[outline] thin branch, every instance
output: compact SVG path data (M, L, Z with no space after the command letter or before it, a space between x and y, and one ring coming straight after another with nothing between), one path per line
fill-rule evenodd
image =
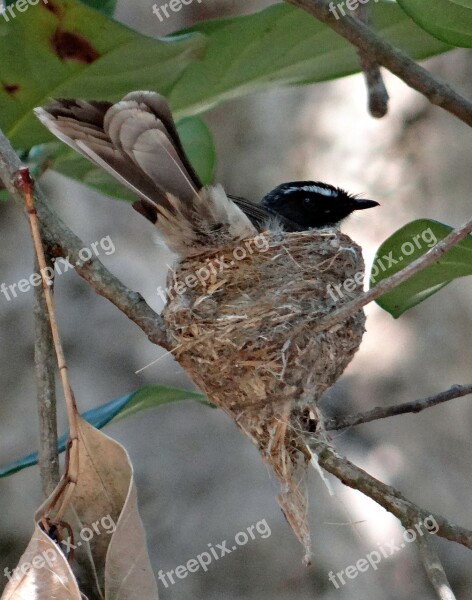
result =
M398 490L376 479L347 459L341 456L328 444L313 438L310 442L310 447L317 456L319 465L346 485L361 492L372 499L399 519L407 529L411 522L423 521L428 517L434 519L438 527L436 534L444 538L462 545L472 550L472 531L466 529L451 523L441 516L418 506L404 497Z
M90 284L97 293L110 301L131 320L142 329L150 341L161 346L166 349L170 349L161 317L148 305L140 294L129 289L117 278L95 257L82 264L79 255L80 251L86 246L59 218L48 206L47 200L41 190L37 187L35 191L35 198L38 215L42 224L43 240L54 256L68 257L79 275ZM0 178L4 183L10 194L23 205L23 196L15 186L13 181L16 172L23 166L4 134L0 130Z
M435 590L439 600L456 600L456 597L447 578L444 568L434 547L433 540L426 536L418 536L416 540L425 570Z
M387 114L389 97L378 63L362 50L358 49L360 65L363 72L366 84L368 97L368 106L370 114L376 118L382 118ZM367 5L359 5L357 12L358 17L365 25L370 26L370 22Z
M66 362L59 331L56 315L55 305L51 288L51 283L52 277L48 274L46 256L41 235L40 223L35 205L33 190L33 183L28 169L24 167L18 172L16 180L17 186L24 195L24 199L29 219L30 227L36 255L40 270L42 286L45 298L50 327L59 371L66 402L70 435L72 439L77 438L77 431L76 420L78 412L75 400L69 380L68 375L68 367Z
M35 287L34 294L35 341L34 357L37 389L37 403L39 423L39 447L38 460L41 483L44 497L49 497L59 481L59 461L57 445L57 425L55 379L55 360L54 349L50 326L47 314L47 307L42 287ZM35 272L39 271L35 260ZM48 261L49 267L52 262Z
M460 95L450 86L411 59L405 54L380 37L361 21L348 15L337 18L329 11L329 3L325 0L285 0L288 2L304 10L327 25L357 48L379 64L385 67L411 87L423 95L433 104L440 107L449 112L470 126L472 126L472 102Z
M449 389L429 397L386 407L376 407L368 411L342 417L326 419L324 425L326 430L340 430L377 420L408 413L418 413L428 408L433 407L453 399L465 396L472 393L472 384L466 385L454 385Z
M460 227L455 229L442 240L435 245L423 255L390 277L380 282L374 287L357 298L351 301L345 303L338 309L330 313L325 317L316 321L311 328L312 335L317 332L326 330L343 321L351 315L361 309L369 303L390 291L401 283L407 280L413 275L435 262L449 250L468 235L472 230L472 218Z

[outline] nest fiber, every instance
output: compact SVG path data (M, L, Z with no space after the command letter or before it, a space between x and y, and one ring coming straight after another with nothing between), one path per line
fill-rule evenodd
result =
M307 558L310 553L310 539L306 513L305 473L311 454L306 443L310 436L324 434L317 404L321 396L341 375L361 343L365 319L363 311L357 312L328 330L311 333L319 319L362 293L363 260L360 248L347 236L335 228L297 233L264 232L233 247L185 260L170 274L168 284L169 300L163 314L173 351L178 361L214 404L223 409L257 446L263 458L271 467L281 486L278 500L294 532L305 547Z

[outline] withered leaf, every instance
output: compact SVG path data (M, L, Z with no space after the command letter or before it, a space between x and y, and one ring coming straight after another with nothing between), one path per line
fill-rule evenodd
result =
M144 529L138 513L136 489L133 480L133 471L127 452L121 445L78 417L78 442L79 468L77 482L72 494L69 506L62 520L68 527L73 535L66 534L56 542L49 538L41 529L38 523L45 517L52 500L60 489L60 484L38 510L35 517L37 523L33 537L20 561L20 568L26 561L34 566L20 579L12 579L2 596L2 600L44 600L52 598L59 600L93 599L108 600L132 600L136 599L157 600L158 594L147 551ZM44 550L55 551L57 560L41 565L38 558L34 564L35 556L43 556Z

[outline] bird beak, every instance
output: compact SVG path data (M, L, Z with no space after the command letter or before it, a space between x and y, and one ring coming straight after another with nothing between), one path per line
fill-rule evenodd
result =
M354 210L362 210L377 206L379 205L379 203L373 200L367 199L357 199L357 198L353 200L354 208Z

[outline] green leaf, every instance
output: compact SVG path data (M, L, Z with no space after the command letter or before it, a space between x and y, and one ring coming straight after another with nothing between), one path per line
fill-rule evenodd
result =
M177 118L195 115L225 100L278 86L315 82L342 76L359 71L358 57L352 46L331 30L299 9L284 3L272 5L264 10L250 15L201 23L182 34L160 39L153 39L137 33L74 0L54 0L55 11L46 10L42 2L8 23L0 22L0 125L16 147L27 148L52 140L51 136L32 114L33 107L49 102L50 97L82 97L116 101L132 89L147 89L157 91L168 97ZM449 46L424 33L395 3L376 3L371 8L375 25L380 34L418 60L449 50Z
M206 35L209 42L205 60L197 62L173 88L170 98L175 108L186 110L188 103L196 103L196 110L205 110L215 103L252 92L283 85L304 84L328 80L359 72L359 63L356 49L329 28L299 9L283 3L271 6L264 10L247 16L209 21L198 24L187 31ZM377 31L384 37L415 58L423 58L449 50L446 45L440 44L413 24L394 3L387 2L371 5L371 15Z
M114 14L117 4L117 0L81 0L81 2L101 12L106 15L111 16Z
M56 12L47 11L42 4L30 7L27 12L8 23L0 23L0 83L0 125L16 147L27 148L54 139L31 113L34 106L45 104L53 97L84 97L117 100L132 89L154 89L167 95L189 65L204 53L206 42L201 35L180 36L171 40L155 40L138 34L75 0L55 0Z
M458 47L472 47L472 0L397 0L400 6L419 26L439 40Z
M194 399L206 404L206 398L204 394L160 385L148 385L135 392L114 400L98 407L82 413L82 417L95 427L99 429L110 423L132 415L143 410L159 407L164 404L183 400ZM8 476L38 463L38 452L33 452L0 469L0 478ZM64 452L68 438L68 432L58 439L58 452Z
M469 235L450 250L438 260L379 298L376 302L394 317L398 318L404 312L422 302L455 279L472 274L472 236ZM424 254L436 243L448 235L454 228L433 220L425 219L420 219L411 222L397 231L382 244L377 251L372 268L370 282L372 287L399 271Z
M190 161L205 186L212 182L216 161L216 151L211 133L207 126L202 119L195 117L182 119L177 125L177 128L185 150Z
M115 421L125 418L144 410L161 406L161 405L178 401L193 399L203 403L207 403L205 394L161 385L148 385L135 392L130 399L116 415L112 420Z

